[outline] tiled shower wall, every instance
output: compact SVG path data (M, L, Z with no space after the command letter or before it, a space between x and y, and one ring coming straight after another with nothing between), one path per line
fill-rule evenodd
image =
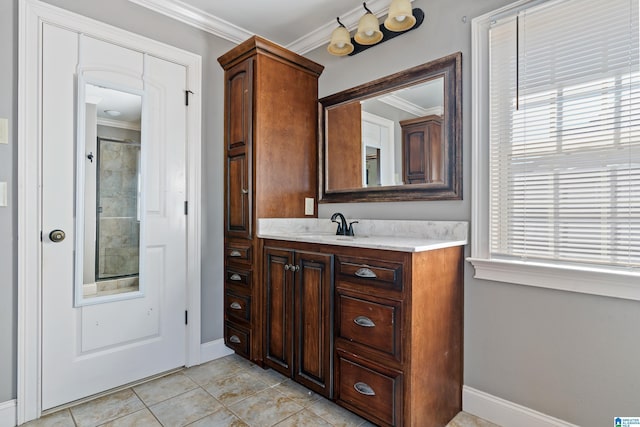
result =
M99 196L98 279L113 277L138 274L139 266L139 244L140 226L137 218L138 200L138 170L140 150L140 144L101 139L99 150Z

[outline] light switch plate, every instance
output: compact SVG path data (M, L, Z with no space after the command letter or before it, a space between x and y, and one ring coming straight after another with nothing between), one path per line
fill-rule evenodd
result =
M8 133L9 133L8 124L8 119L6 118L0 118L0 144L8 144L9 140Z
M8 203L7 186L7 182L0 182L0 207L6 207Z
M305 215L314 215L314 202L315 202L314 198L305 198Z

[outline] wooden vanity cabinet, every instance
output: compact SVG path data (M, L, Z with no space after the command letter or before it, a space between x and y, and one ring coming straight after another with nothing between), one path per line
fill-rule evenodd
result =
M461 410L462 376L463 300L463 246L414 253L336 247L335 300L335 401L344 407L381 426L444 426Z
M332 397L332 336L331 332L333 321L333 255L309 251L302 247L296 248L274 241L266 241L264 249L264 296L265 300L264 345L264 364L295 380L310 389L328 398Z
M381 426L445 426L462 408L463 282L463 246L458 246L415 253L264 239L265 337L265 364L294 379L309 388L335 400L338 404Z
M442 117L434 115L400 121L402 131L403 159L403 178L405 184L445 184L445 167L447 160L447 151L444 145L444 139L442 133Z
M262 317L261 274L261 250L254 231L257 218L292 217L305 217L305 197L317 199L317 124L318 78L324 67L262 38L254 36L220 57L218 61L225 71L224 149L225 153L224 180L224 238L225 264L224 301L225 343L239 354L262 365L262 335L260 321Z

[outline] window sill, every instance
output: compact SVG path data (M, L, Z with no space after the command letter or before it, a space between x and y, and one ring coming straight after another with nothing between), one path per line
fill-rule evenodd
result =
M632 300L640 300L640 272L614 272L607 270L595 268L580 268L574 267L552 266L540 263L516 261L481 259L483 258L466 258L475 268L474 278L567 291Z

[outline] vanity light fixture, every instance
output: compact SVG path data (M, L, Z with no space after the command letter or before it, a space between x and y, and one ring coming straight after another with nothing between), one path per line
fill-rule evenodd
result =
M383 33L380 31L378 19L367 7L365 2L363 2L363 6L366 12L359 20L357 31L354 37L356 42L362 45L373 45L379 42L383 39Z
M389 8L388 15L384 22L384 25L386 29L397 32L402 31L406 31L412 28L416 23L416 18L413 16L411 4L409 0L393 0Z
M339 27L333 30L330 42L327 49L330 54L338 56L352 56L369 48L419 27L424 22L425 14L420 8L411 8L411 0L392 0L386 17L383 24L379 24L378 17L363 3L364 8L366 12L360 19L353 38L351 38L349 30L340 21L339 16L337 19Z
M327 48L328 52L334 55L338 56L342 56L350 54L354 50L354 46L351 42L351 39L349 31L346 28L340 21L339 17L336 17L337 21L339 25L332 33L330 42Z

